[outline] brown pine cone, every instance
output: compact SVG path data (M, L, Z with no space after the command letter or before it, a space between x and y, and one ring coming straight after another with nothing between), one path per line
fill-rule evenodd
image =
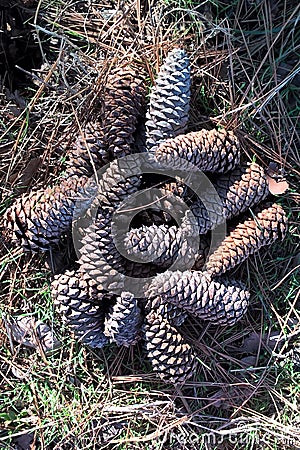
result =
M98 191L95 203L104 206L114 207L132 194L136 192L140 186L141 180L140 175L141 171L139 159L133 155L127 157L125 160L123 159L113 161L101 176L98 182Z
M113 159L122 157L131 153L133 148L134 140L134 135L139 117L142 113L145 101L146 92L145 83L145 75L141 68L126 67L128 68L118 68L112 71L108 78L104 93L102 128L106 143L107 149Z
M89 259L93 260L93 254L97 254L98 261L93 261L93 273L97 273L97 280L100 275L99 269L105 267L106 272L108 264L116 276L118 271L123 272L125 260L119 253L115 245L115 234L112 228L114 213L117 213L119 204L126 198L138 190L140 183L140 177L134 173L139 173L139 168L134 159L129 156L125 161L122 159L113 161L104 173L98 182L98 191L90 210L86 216L81 218L74 228L76 231L78 242L77 247L80 251L80 263L85 262L85 268L89 267ZM123 236L122 231L116 227L117 231ZM126 177L127 173L134 175Z
M124 288L124 284L122 272L123 266L123 260L115 248L108 230L98 228L97 225L92 225L86 230L81 242L81 247L79 251L79 257L80 271L88 279L94 280L100 286L109 292L114 292L120 295ZM106 245L108 241L109 245L107 247ZM102 237L102 231L103 233L103 240Z
M83 212L80 208L88 207L90 194L84 188L87 181L86 177L74 177L63 179L59 185L23 195L5 212L4 219L4 226L12 231L12 242L21 241L21 245L27 250L34 251L43 250L47 250L52 246L58 243L60 238L63 233L70 231L72 220L75 210L79 213ZM80 203L80 207L76 208Z
M146 145L149 151L160 143L169 138L174 137L185 132L188 119L190 95L190 73L189 60L185 51L181 49L176 48L169 53L160 69L154 86L151 90L149 108L146 117Z
M100 129L99 124L88 122L82 131L81 135L80 131L68 154L66 172L68 176L73 175L78 175L91 176L101 167L109 163L109 156L104 141L103 131Z
M162 380L172 383L179 383L184 382L194 374L196 367L196 358L192 348L188 343L184 342L183 338L176 328L171 326L165 316L165 312L163 307L151 312L147 315L144 336L146 350L154 371Z
M116 293L120 295L123 290L130 290L135 281L135 278L148 278L157 274L157 268L152 264L140 264L128 260L120 254L115 246L113 235L111 231L111 216L113 209L105 208L99 208L95 224L89 226L84 232L79 253L79 258L80 270L85 273L87 277L95 280L104 287L108 291ZM100 210L102 215L102 222L100 219ZM130 279L124 278L125 274ZM107 216L103 215L106 211Z
M197 219L201 234L204 234L211 229L213 229L221 223L247 210L267 197L269 192L267 179L263 169L258 165L254 163L239 167L227 174L220 175L213 184L214 190L209 188L201 193L201 198L192 204L191 210Z
M287 232L288 224L287 217L281 205L275 203L273 204L259 207L256 212L256 217L248 219L236 226L234 230L227 236L216 250L212 253L207 262L205 268L212 276L220 275L233 268L245 260L251 255L257 252L261 247L270 245L278 239L282 240Z
M97 261L103 260L105 263L110 265L113 270L122 271L124 258L118 251L115 245L113 233L111 227L113 214L115 209L111 207L99 207L97 210L95 219L84 228L80 229L81 240L80 245L80 263L84 261L94 260L94 254L97 254L97 258L94 262L97 266ZM80 223L82 228L83 223L83 219Z
M68 271L62 275L57 275L52 283L51 290L53 301L57 312L61 315L64 322L74 333L75 337L81 342L92 347L102 348L108 341L104 333L104 319L103 304L106 300L106 294L101 290L100 286L90 281L86 281L81 274L73 271Z
M110 338L111 342L115 342L118 346L124 345L122 346L128 347L135 344L140 340L141 312L136 299L129 292L122 292L121 296L118 297L110 315L105 325L105 335Z
M247 309L250 294L242 283L232 280L223 279L217 280L212 280L210 274L193 271L187 271L183 272L177 271L173 272L167 271L162 274L157 275L151 284L148 291L148 297L152 298L151 303L152 307L158 305L170 303L192 315L208 321L214 324L227 325L232 325L238 321L245 313Z
M190 169L191 163L201 170L220 173L230 171L240 163L240 144L238 138L230 131L223 130L219 131L215 129L210 130L202 129L202 130L178 136L172 139L169 139L159 145L155 152L156 161L161 164L181 170ZM187 160L190 164L184 162Z

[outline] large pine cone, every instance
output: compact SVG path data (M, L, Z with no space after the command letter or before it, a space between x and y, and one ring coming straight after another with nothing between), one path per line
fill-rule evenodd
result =
M146 144L148 151L168 138L174 137L185 132L188 120L190 93L190 75L189 60L184 50L176 48L168 54L163 64L160 69L154 86L151 91L149 108L146 117Z
M205 268L212 276L221 275L247 259L251 255L257 252L261 247L270 245L279 239L283 239L287 231L287 217L281 205L275 203L265 207L260 205L255 218L248 219L236 226L213 253L208 259Z
M196 367L196 358L192 348L189 344L185 342L183 338L176 328L170 325L163 307L149 313L146 318L146 321L144 337L146 350L154 371L160 378L167 382L174 383L184 382L194 374Z
M215 324L226 325L232 325L238 321L246 312L248 305L250 294L242 283L233 280L231 281L226 279L212 280L210 274L193 271L187 271L183 272L177 271L166 271L165 273L157 275L151 284L148 291L148 297L153 299L150 302L152 307L163 304L171 304L197 317ZM168 310L168 305L165 309Z
M102 128L107 149L113 159L122 157L132 153L134 141L134 135L138 120L142 113L145 101L146 92L145 83L145 77L143 72L140 68L129 67L125 68L118 68L112 71L108 78L104 93Z
M87 208L90 202L90 194L84 187L87 181L87 177L78 177L74 176L67 179L63 179L59 185L23 195L5 212L4 219L4 226L13 231L12 241L19 240L24 248L31 251L47 250L52 246L58 243L60 238L63 233L70 231L72 220L76 209L78 214L82 212L82 208ZM80 203L80 208L75 207Z
M167 267L174 263L176 264L176 268L184 270L185 268L192 267L197 258L198 248L194 248L194 243L195 239L198 235L198 230L190 226L182 227L173 226L169 227L164 225L154 225L149 227L143 226L138 229L130 230L125 237L124 244L126 251L131 257L135 257L138 261L145 262L151 262L162 267Z
M214 228L224 221L242 213L261 201L269 194L268 183L264 170L258 165L254 163L239 167L227 174L219 175L213 184L215 191L209 188L201 194L201 198L192 204L191 210L197 219L201 234L205 234L209 230Z
M162 143L155 151L155 157L158 163L181 170L190 169L191 163L203 171L215 172L220 173L229 171L236 167L240 161L240 144L238 138L230 131L223 130L219 131L215 129L211 130L202 129L202 130L178 136L172 139L169 139ZM185 163L186 160L190 164Z
M118 213L118 208L122 200L136 192L140 184L140 177L134 173L139 173L139 168L135 159L128 156L125 161L122 159L112 162L99 181L97 195L88 214L80 220L75 228L78 233L78 237L81 241L78 246L80 249L80 263L84 263L84 270L92 270L91 275L101 279L101 270L105 268L104 278L106 273L119 279L117 272L124 273L127 262L125 258L119 253L115 245L115 240L116 236L113 230L113 215ZM116 227L117 231L123 236L123 231ZM132 176L125 176L132 173ZM93 255L97 255L96 260Z
M98 284L97 285L91 281L86 281L82 275L68 270L65 274L56 276L52 284L51 289L53 301L57 312L61 315L64 322L74 333L75 337L83 343L92 347L102 348L108 341L104 333L104 310L103 305L107 299L107 296Z

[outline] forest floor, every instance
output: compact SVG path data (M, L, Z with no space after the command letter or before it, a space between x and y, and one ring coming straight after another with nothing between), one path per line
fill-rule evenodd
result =
M129 57L144 62L150 89L163 58L175 46L184 46L190 58L192 71L192 96L189 128L194 131L204 127L223 126L236 131L243 143L245 161L256 161L266 168L274 162L289 184L289 190L276 196L276 201L283 205L289 217L289 231L285 240L251 257L235 271L235 276L244 281L251 291L251 304L247 315L234 326L227 329L191 322L184 328L188 339L196 343L201 363L199 371L192 380L181 386L166 384L155 378L140 346L128 349L110 346L102 350L89 349L76 342L54 313L49 285L54 276L48 254L24 254L20 247L0 254L0 448L7 449L198 449L275 449L300 448L300 345L299 278L300 256L299 236L300 198L300 6L298 1L264 0L208 1L201 3L191 0L163 0L111 2L60 0L5 0L0 7L1 32L0 41L0 216L22 192L52 185L64 169L66 150L78 131L79 125L92 115L105 77L110 67L117 63L125 64ZM49 325L61 345L54 351L45 355L41 346L29 348L14 341L9 330L11 319L22 313Z

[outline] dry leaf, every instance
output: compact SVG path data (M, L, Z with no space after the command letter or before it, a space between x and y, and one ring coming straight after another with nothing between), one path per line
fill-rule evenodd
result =
M244 368L247 368L252 367L256 365L256 357L254 356L248 356L241 358L239 361Z
M12 175L9 179L10 182L18 185L17 189L19 193L26 191L26 189L29 185L31 181L31 180L38 170L41 164L41 159L40 157L31 158L24 170L20 173L16 173Z
M28 450L32 449L31 443L32 444L34 440L34 433L26 432L25 433L21 435L14 438L13 437L13 442L15 446L16 450Z
M261 335L255 332L251 332L244 340L243 345L239 347L239 352L246 353L257 353L258 350L261 344Z
M271 162L268 167L266 173L267 181L268 179L269 189L270 193L274 195L278 195L282 194L288 190L289 189L289 185L285 179L284 176L284 170L279 168L278 164L274 162Z
M286 180L282 179L277 180L277 179L270 177L272 176L267 175L267 178L269 186L269 190L271 194L275 195L279 195L284 193L289 189L289 185Z
M10 331L14 340L19 343L28 347L36 349L41 345L44 352L48 352L53 350L59 347L60 343L53 333L51 329L45 324L40 321L36 321L32 316L27 316L23 317L18 317L13 319L7 323L7 327Z

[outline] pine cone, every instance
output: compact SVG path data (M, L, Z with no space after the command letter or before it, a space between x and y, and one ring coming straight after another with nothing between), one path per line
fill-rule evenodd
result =
M176 48L168 54L158 74L155 85L151 91L149 109L146 116L146 143L148 150L150 150L168 138L172 138L185 132L188 119L190 95L190 75L189 60L184 50Z
M87 181L86 177L73 177L63 179L59 185L23 195L5 212L4 219L4 226L13 231L12 241L19 240L24 248L31 251L47 250L52 246L58 243L60 238L63 233L70 231L72 220L77 202L83 207L88 205L90 201L90 195L83 187ZM77 208L78 213L82 212L81 208Z
M211 279L211 276L206 273L191 271L182 272L178 271L173 272L167 271L162 274L157 275L151 284L148 291L148 296L154 300L151 300L152 307L156 307L162 304L172 304L192 315L215 324L226 325L232 325L238 321L246 312L250 295L243 284L233 280L221 279L217 281Z
M139 68L128 67L126 68L117 68L109 75L104 94L104 98L102 128L108 151L113 159L122 157L131 153L134 142L134 135L138 119L142 112L145 100L146 92L144 78L145 80L144 72Z
M208 188L201 193L201 198L192 204L191 210L197 219L201 234L205 234L208 230L213 229L221 223L247 210L264 199L269 194L268 183L264 170L258 164L253 163L249 165L244 165L231 171L230 173L218 176L213 185L216 190Z
M81 274L73 271L67 271L65 274L56 276L52 284L52 297L58 313L62 316L64 322L74 333L76 338L84 344L88 345L95 348L102 348L108 341L104 334L104 319L103 304L106 299L104 292L96 284L86 281Z
M96 214L95 221L88 224L86 228L81 228L80 231L81 238L80 259L80 263L89 261L90 260L94 261L94 262L97 267L97 262L103 260L113 268L118 271L122 271L124 259L115 246L114 237L111 227L113 214L115 210L114 208L106 207L98 207ZM94 254L97 254L97 259L94 258ZM80 224L82 226L83 222L82 220Z
M123 290L130 290L132 286L135 282L134 278L148 278L157 274L157 268L151 264L139 264L128 260L120 254L115 246L114 238L114 234L111 230L111 218L113 209L105 208L99 208L96 217L96 222L84 230L84 237L82 238L79 262L81 271L87 274L86 276L95 280L104 286L106 290L121 294ZM124 275L131 278L126 279ZM126 287L129 282L128 289Z
M133 157L128 156L126 160L122 159L113 161L98 180L97 192L89 210L84 216L80 217L73 229L73 233L76 237L77 248L80 249L80 254L90 254L92 248L94 252L98 247L107 263L117 270L121 268L123 259L119 254L114 243L114 236L111 229L113 216L122 200L136 192L140 184L140 178L139 174L140 168Z
M156 264L160 265L167 264L173 260L173 257L177 255L180 247L181 239L181 234L176 226L169 227L164 225L153 225L151 226L143 226L137 229L130 230L125 237L124 244L126 250L129 256L136 257L142 262L152 261Z
M98 124L89 122L77 137L68 154L68 158L66 172L68 176L77 175L91 176L101 167L109 163L109 156L105 146L103 133Z
M196 357L190 345L186 343L181 335L168 321L165 317L164 308L159 309L147 315L146 321L144 338L146 350L154 371L160 378L167 382L174 383L184 382L194 374L196 367Z
M261 247L269 245L279 239L283 239L287 231L287 217L281 205L275 203L264 208L262 205L256 212L256 217L246 220L238 225L223 241L214 253L209 257L205 267L207 272L214 276L220 275L233 268L245 260L251 255L257 252Z
M80 241L77 246L80 250L80 262L85 264L85 271L92 263L92 267L93 274L97 272L97 280L100 275L99 270L103 268L108 271L108 264L118 279L117 271L123 272L124 264L126 260L119 254L114 241L116 237L112 227L114 213L117 213L119 204L127 197L136 192L140 183L140 177L134 173L139 173L139 169L134 158L129 157L124 161L123 159L112 162L102 176L98 183L98 192L90 210L86 216L81 218L74 230L78 233L77 238ZM98 260L93 260L93 254L97 254ZM116 227L116 232L122 234L122 230L120 230ZM126 177L127 172L134 175Z
M197 230L183 224L179 229L176 225L170 227L163 225L158 226L154 225L149 227L143 226L141 228L130 230L125 237L124 244L126 250L131 257L135 257L139 261L146 262L150 261L161 267L166 267L176 262L176 267L184 269L191 267L195 263L198 247L196 250L194 243L195 239L198 235Z
M133 295L127 292L123 292L117 299L116 304L113 306L112 311L105 325L105 335L110 338L110 340L120 346L122 345L128 347L136 344L140 338L141 312L137 303L137 299L133 298Z
M84 230L84 236L81 241L81 247L79 251L79 256L80 272L85 274L85 278L93 280L103 288L109 292L118 292L119 294L124 290L123 271L123 259L116 249L112 238L110 234L110 217L108 217L108 229L105 229L105 224L101 227L97 224L93 224Z
M236 136L230 131L223 130L219 131L215 129L211 130L202 129L202 130L178 136L172 139L169 139L159 145L155 152L156 161L160 164L180 170L190 170L191 163L201 170L220 173L229 171L239 164L240 160L240 144ZM190 164L184 162L187 160Z
M139 160L133 155L126 158L127 159L122 159L111 162L109 166L102 175L98 182L98 190L96 204L100 204L102 206L116 207L121 202L132 194L136 192L140 186L141 180L140 178L141 168L139 164Z

